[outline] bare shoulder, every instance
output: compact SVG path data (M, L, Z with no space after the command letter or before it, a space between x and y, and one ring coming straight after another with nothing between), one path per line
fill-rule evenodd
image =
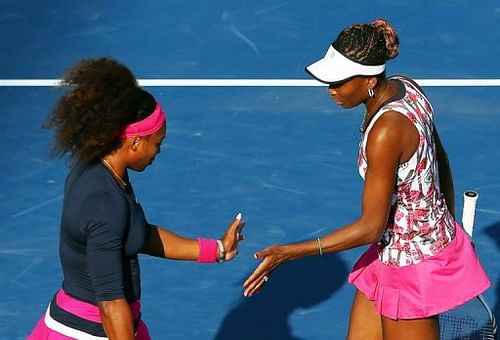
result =
M419 135L418 131L412 122L402 114L396 111L387 111L376 121L369 133L367 147L367 151L373 150L374 151L380 148L380 152L392 152L403 158L406 158L412 154L417 148L419 140Z
M388 141L400 138L404 134L406 129L414 125L405 117L401 113L394 111L387 111L376 121L370 131L368 137L370 142L375 141L379 142Z
M411 121L398 111L387 111L376 121L369 133L367 147L368 151L381 148L387 152L392 151L399 155L413 153L416 149L420 138L418 131Z

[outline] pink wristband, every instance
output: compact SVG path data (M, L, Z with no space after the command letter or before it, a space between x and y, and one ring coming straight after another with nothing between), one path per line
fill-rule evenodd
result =
M217 243L215 239L211 239L197 238L199 246L199 254L198 259L197 261L201 263L212 263L216 262L217 258L218 250Z

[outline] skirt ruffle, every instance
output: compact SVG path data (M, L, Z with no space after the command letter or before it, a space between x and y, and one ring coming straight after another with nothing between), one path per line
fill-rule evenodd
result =
M461 227L457 224L456 236L452 242L438 254L417 264L400 267L393 267L383 264L379 259L376 245L372 245L358 260L349 276L349 281L370 300L374 302L377 310L381 315L393 319L412 319L430 317L450 310L474 298L489 288L490 282L476 254L471 242Z

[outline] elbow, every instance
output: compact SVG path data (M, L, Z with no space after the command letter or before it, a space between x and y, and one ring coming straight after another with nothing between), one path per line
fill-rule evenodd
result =
M100 301L98 303L97 302L100 314L100 315L102 319L106 319L110 318L113 314L115 305L114 301Z
M124 309L128 311L129 305L128 307L128 302L124 299L116 299L118 300L99 301L97 303L102 320L103 319L112 319L116 317L116 315L123 313Z
M387 224L384 223L372 223L368 224L365 224L365 226L362 238L365 244L372 244L378 242L382 237Z

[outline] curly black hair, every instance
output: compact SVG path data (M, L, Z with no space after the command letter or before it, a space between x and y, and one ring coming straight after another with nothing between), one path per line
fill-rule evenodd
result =
M72 160L83 163L87 163L103 157L118 148L122 145L121 133L128 124L141 120L153 112L156 104L153 96L138 86L137 80L131 71L125 66L117 61L110 58L83 59L67 70L62 79L61 86L65 93L56 104L44 127L55 129L55 138L53 150L53 154L63 156L68 154Z

